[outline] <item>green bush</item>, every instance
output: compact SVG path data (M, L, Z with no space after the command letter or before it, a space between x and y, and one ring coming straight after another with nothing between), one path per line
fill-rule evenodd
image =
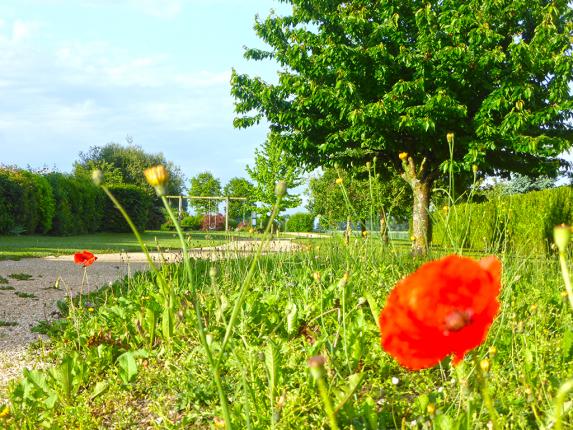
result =
M495 252L508 250L521 254L547 253L552 242L553 226L562 223L573 223L573 187L565 186L546 190L500 197L485 202L455 205L448 210L439 210L432 213L433 229L433 244L457 247L466 247L487 252Z
M203 217L202 215L189 215L184 217L183 217L181 221L181 227L186 230L200 230L202 225Z
M152 203L152 199L142 188L135 185L121 184L110 185L109 189L126 211L139 231L144 231L149 219L149 214ZM120 212L109 199L106 199L104 206L104 214L101 230L111 232L127 232L131 231L129 226Z
M293 232L312 232L314 224L314 215L307 213L300 212L292 215L288 218L287 225L287 230Z

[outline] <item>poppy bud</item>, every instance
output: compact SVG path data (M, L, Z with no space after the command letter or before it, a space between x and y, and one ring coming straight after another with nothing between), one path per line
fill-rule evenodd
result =
M408 153L406 152L403 152L399 153L399 156L400 160L405 161L408 157Z
M369 171L371 167L371 162L369 161L367 162L366 163L366 167Z
M103 182L104 178L103 173L101 170L97 169L92 171L92 179L93 183L97 186L101 186L101 185Z
M169 175L167 169L162 165L157 165L144 170L144 174L148 184L155 188L156 192L158 196L163 196L166 192L166 185L169 179Z
M286 193L287 189L287 186L285 181L278 181L275 187L275 195L280 198L284 197Z
M446 136L448 144L452 145L454 142L454 136L455 136L453 132L448 132Z
M310 369L311 373L314 378L315 379L319 379L322 375L324 369L324 365L326 360L323 356L318 355L310 358L307 363Z
M516 109L519 111L521 111L523 109L524 105L524 101L520 99L521 100L518 100L515 104Z
M570 227L565 224L562 224L554 227L554 242L560 253L565 253L570 239L570 233L571 235Z

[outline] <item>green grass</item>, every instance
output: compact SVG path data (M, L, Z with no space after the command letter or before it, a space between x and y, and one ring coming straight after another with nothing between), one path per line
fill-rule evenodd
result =
M32 275L24 273L16 273L8 275L9 278L22 281L26 281L32 279L33 277Z
M373 238L353 240L348 248L338 239L315 242L307 252L262 257L240 313L238 325L221 372L235 428L276 429L325 428L328 421L306 362L310 357L320 354L326 357L326 381L331 402L340 406L336 415L340 428L369 429L413 428L458 429L486 428L490 419L476 385L473 357L492 360L486 383L503 427L521 429L539 428L551 421L557 389L572 375L573 345L573 314L562 294L563 284L556 260L542 257L528 260L503 255L502 307L485 343L469 355L462 366L454 368L447 359L435 368L413 373L403 369L380 348L377 320L380 309L394 284L424 261L414 260L403 247L385 247ZM164 275L176 291L177 313L173 338L162 335L160 295L152 273L118 283L85 299L94 307L93 313L77 302L60 305L61 310L69 309L69 316L50 328L53 344L48 360L57 363L48 371L30 371L10 390L11 410L3 424L9 429L56 428L210 428L221 414L218 396L196 328L189 286L182 283L182 266L164 266ZM193 280L198 290L201 310L213 351L219 349L232 308L251 260L231 259L214 263L193 261ZM571 407L565 413L565 429L573 425ZM346 284L339 282L346 271L351 276ZM212 266L218 270L213 280L208 274ZM487 351L494 345L497 353Z
M17 322L9 321L0 320L0 328L3 327L14 327L18 325L18 323Z
M138 252L140 249L133 235L129 233L97 233L93 234L62 237L33 235L29 236L0 236L0 259L18 259L28 257L38 257L64 255L80 252L85 249L97 254L110 253L122 251L133 252ZM179 249L180 245L173 232L157 231L149 231L142 234L143 239L150 250L155 250L158 244L164 249ZM228 239L228 235L223 232L190 232L190 246L195 248L211 246L225 243Z
M27 298L35 299L38 297L32 293L28 293L19 291L16 291L14 294L19 297L28 299Z

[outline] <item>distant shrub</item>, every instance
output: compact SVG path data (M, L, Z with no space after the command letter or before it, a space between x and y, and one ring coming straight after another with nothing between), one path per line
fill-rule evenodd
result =
M181 227L186 230L199 230L202 228L203 216L201 215L189 215L184 217L183 217L181 221Z
M145 230L149 217L149 212L152 205L152 199L142 188L135 185L120 184L116 185L110 185L109 189L126 211L139 231ZM130 227L120 212L109 199L105 199L104 210L102 227L102 231L115 232L130 232Z
M293 232L312 232L313 230L315 216L309 213L298 212L290 216L287 222L287 230Z
M447 211L441 210L433 212L433 243L439 245L468 247L489 252L508 250L522 254L547 253L552 242L553 227L559 223L573 223L573 187L565 186L545 190L499 197L487 202L455 205Z

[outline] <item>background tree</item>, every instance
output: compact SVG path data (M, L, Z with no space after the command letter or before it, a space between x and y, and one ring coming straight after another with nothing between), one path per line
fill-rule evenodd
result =
M192 196L200 196L204 197L209 196L221 196L221 187L220 180L214 177L214 175L210 172L205 171L191 178L190 183L189 194ZM198 214L203 215L210 213L217 214L220 201L216 200L191 200L190 202L191 206L195 209Z
M232 73L232 92L236 99L236 127L247 127L265 118L274 132L281 136L279 145L305 166L362 164L376 156L402 175L413 190L413 251L424 254L427 247L430 195L434 181L448 171L471 170L475 164L483 174L506 174L511 171L536 175L547 174L551 176L567 163L558 157L572 143L572 118L573 98L569 86L573 78L571 39L573 11L565 0L532 2L523 0L436 0L404 2L355 0L284 0L293 6L291 16L272 15L255 23L255 32L271 49L247 49L245 57L252 60L273 59L281 66L278 83L270 84L257 77Z
M356 222L371 222L372 226L380 221L389 222L389 217L398 220L403 220L411 215L411 195L405 182L396 175L386 179L372 171L370 181L366 168L349 170L326 168L321 175L310 179L308 191L309 197L307 208L313 215L321 217L321 226L333 226L346 221L349 215ZM342 184L337 184L336 181L339 177L343 180ZM347 204L342 187L348 198Z
M299 206L302 201L299 195L295 195L291 194L292 190L302 183L302 171L295 163L292 156L283 150L283 145L280 143L281 137L271 133L261 148L255 150L255 158L253 167L247 166L246 169L250 177L255 183L254 194L255 200L262 204L258 209L259 213L266 214L270 211L276 200L275 190L275 186L278 181L285 181L287 185L287 194L282 198L279 212L289 208L293 208Z
M87 153L80 152L79 159L74 165L74 173L76 177L91 179L92 170L99 169L104 173L104 179L107 184L114 185L125 184L138 186L150 197L152 202L149 208L149 214L146 229L157 229L165 220L162 202L156 195L154 190L146 183L143 172L146 168L160 164L164 165L168 170L170 177L167 187L167 193L173 195L183 194L185 178L180 168L173 163L166 160L163 154L159 153L153 154L145 152L141 147L133 144L132 139L128 136L126 146L115 143L109 143L103 146L92 146Z
M237 220L243 218L248 222L251 216L251 212L256 210L256 206L254 205L255 199L255 189L252 183L247 180L246 178L234 177L226 184L223 190L223 195L233 197L243 197L247 199L246 201L235 201L231 200L229 203L229 218Z
M178 195L183 193L185 179L181 169L166 159L162 153L153 154L145 152L141 147L130 143L123 145L115 143L109 143L103 146L92 146L87 153L80 152L79 159L74 165L74 175L91 179L91 172L95 169L100 169L104 174L105 181L109 184L131 184L140 186L154 194L153 190L148 186L143 175L143 170L154 165L163 164L168 170L170 177L167 190L168 194Z

